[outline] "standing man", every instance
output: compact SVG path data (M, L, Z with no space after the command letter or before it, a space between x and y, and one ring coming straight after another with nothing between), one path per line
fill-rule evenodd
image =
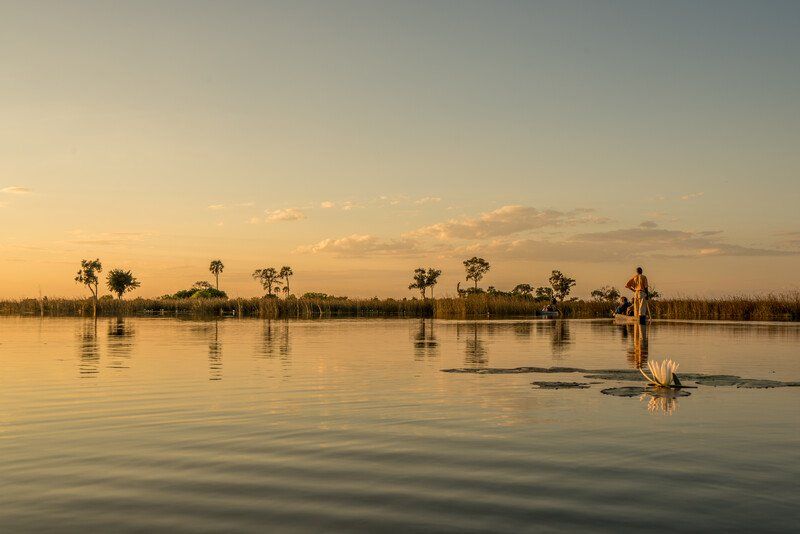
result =
M648 310L647 303L649 287L647 277L643 273L643 269L637 266L636 273L627 283L625 287L635 292L633 301L634 309L634 316L638 317L640 322L647 314Z

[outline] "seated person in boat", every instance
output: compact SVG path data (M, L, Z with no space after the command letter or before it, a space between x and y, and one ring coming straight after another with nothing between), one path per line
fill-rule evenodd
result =
M547 306L546 304L546 306L541 310L544 312L558 312L557 303L554 297Z
M615 314L623 315L627 315L630 310L632 313L632 303L625 296L621 296L620 298L618 307L614 311Z

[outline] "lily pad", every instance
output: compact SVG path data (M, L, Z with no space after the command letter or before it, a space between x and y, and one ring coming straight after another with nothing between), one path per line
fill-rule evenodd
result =
M652 387L646 386L627 386L623 387L609 388L601 390L602 394L621 397L638 397L644 394L658 398L669 398L686 397L690 395L690 392L680 389Z
M540 389L589 389L592 383L578 382L545 381L535 381L530 383ZM596 385L598 382L594 382Z

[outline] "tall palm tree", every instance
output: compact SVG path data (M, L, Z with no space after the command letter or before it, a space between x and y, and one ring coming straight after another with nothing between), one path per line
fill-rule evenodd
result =
M279 278L285 279L285 286L284 291L287 297L289 296L289 278L293 275L293 271L291 267L287 266L282 266L279 273Z
M217 259L210 262L209 271L215 276L216 282L216 289L219 290L219 275L224 271L224 265L221 260Z

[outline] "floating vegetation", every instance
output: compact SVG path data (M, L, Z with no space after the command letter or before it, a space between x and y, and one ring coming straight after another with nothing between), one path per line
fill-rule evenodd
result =
M446 373L485 374L526 374L530 373L559 374L581 373L585 379L613 381L640 381L641 377L639 370L624 369L612 370L596 370L567 367L518 367L514 368L460 368L442 369L441 371ZM800 381L784 381L744 378L734 375L715 375L696 373L681 373L682 379L698 385L718 387L732 387L758 389L788 387L800 387ZM637 394L658 388L649 388L645 386L636 386L631 389L636 390ZM626 389L624 388L611 388L615 389Z
M627 386L621 387L608 388L601 390L602 394L620 397L640 397L644 394L654 398L665 398L686 397L690 395L688 391L646 386Z
M598 382L587 383L585 382L574 382L552 381L535 381L530 383L538 389L586 389L590 388L591 384L597 384Z

